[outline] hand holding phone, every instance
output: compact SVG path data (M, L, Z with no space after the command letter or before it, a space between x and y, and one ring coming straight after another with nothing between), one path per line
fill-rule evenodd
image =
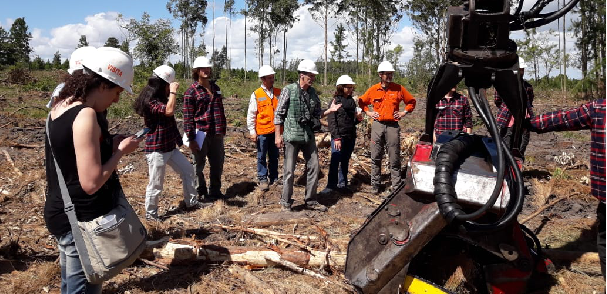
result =
M151 129L146 127L136 133L135 136L138 140L139 139L143 137L148 133L152 130Z

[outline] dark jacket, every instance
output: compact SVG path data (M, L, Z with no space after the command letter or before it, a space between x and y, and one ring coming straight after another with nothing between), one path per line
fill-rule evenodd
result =
M356 102L351 97L343 97L339 96L334 98L335 100L335 104L340 104L342 105L336 112L330 113L327 117L328 124L332 139L351 139L356 137L356 125L358 121L356 117Z

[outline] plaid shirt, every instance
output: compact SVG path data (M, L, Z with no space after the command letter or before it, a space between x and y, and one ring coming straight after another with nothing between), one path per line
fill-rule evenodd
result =
M508 126L512 115L506 105L502 99L496 91L494 96L495 100L495 104L498 109L496 118L497 122L498 130ZM533 86L527 82L528 81L523 80L523 86L527 94L527 109L528 117L534 117L533 108L533 101L534 97Z
M160 152L162 153L169 152L175 149L176 144L180 146L182 145L182 141L174 116L166 116L166 105L160 101L154 100L149 103L150 116L144 117L146 127L151 128L153 132L147 134L145 142L145 153Z
M591 194L603 202L605 202L606 185L605 152L605 142L606 138L605 133L605 126L606 106L605 99L601 99L586 103L575 109L550 112L545 114L539 115L531 119L531 129L539 133L554 131L570 131L586 129L591 129L590 171L591 185Z
M472 116L470 106L466 97L456 92L453 97L449 99L442 97L436 105L438 112L434 127L436 136L447 130L465 131L466 128L472 128Z
M183 111L184 119L184 131L192 142L195 140L195 129L201 130L209 134L218 134L225 135L227 125L223 103L223 99L220 88L214 82L210 82L212 95L208 93L204 87L195 81L184 93Z

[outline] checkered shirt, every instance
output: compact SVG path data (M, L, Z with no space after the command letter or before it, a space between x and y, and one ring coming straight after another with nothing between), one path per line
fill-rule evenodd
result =
M536 116L531 119L531 129L539 133L554 131L572 131L586 129L591 129L590 171L591 187L591 194L604 203L606 190L605 187L606 182L605 155L605 126L606 106L604 98L586 103L575 109L556 111Z
M210 82L212 95L208 93L204 87L195 81L184 93L183 111L184 119L184 131L192 142L195 140L195 129L201 130L210 134L218 134L225 135L226 131L227 125L223 103L223 99L220 88L214 82Z
M182 145L181 137L174 116L166 116L166 106L164 103L154 100L149 103L150 116L146 116L144 119L146 126L152 129L152 132L146 135L145 144L145 153L159 152L163 153L173 151L176 145Z
M498 129L502 129L504 127L508 127L509 121L511 119L512 115L506 105L501 98L497 92L495 92L495 104L498 109L496 117ZM534 117L533 108L533 103L534 97L533 86L527 82L528 81L523 80L523 85L527 94L527 110L529 117Z
M466 128L472 128L472 116L470 106L466 97L458 93L454 93L452 98L448 99L443 96L436 105L438 112L434 127L435 133L438 137L442 132L451 130L460 131L465 131Z

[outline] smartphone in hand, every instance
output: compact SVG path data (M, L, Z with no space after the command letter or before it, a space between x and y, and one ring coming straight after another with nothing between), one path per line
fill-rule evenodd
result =
M143 137L148 133L152 130L151 129L146 127L136 133L135 136L138 140L139 139Z

